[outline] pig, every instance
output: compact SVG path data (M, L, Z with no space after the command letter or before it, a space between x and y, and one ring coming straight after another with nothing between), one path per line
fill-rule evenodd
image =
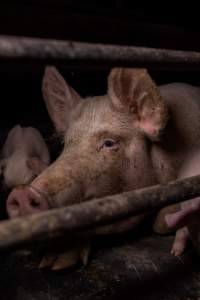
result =
M86 98L83 100L79 94L70 86L66 82L59 72L53 66L47 66L45 72L42 87L44 99L49 115L53 122L57 133L63 136L64 147L62 152L55 162L46 169L27 186L12 191L7 200L7 208L9 217L17 216L38 212L38 207L32 204L32 200L40 206L41 202L41 212L44 207L53 208L65 206L89 200L107 195L150 186L176 179L183 161L193 146L200 142L200 88L181 83L173 83L161 86L157 86L149 75L146 69L126 68L113 68L108 77L108 90L106 95ZM144 218L144 214L113 225L108 227L98 228L97 231L112 233L130 229L139 224ZM158 231L164 221L164 215L154 228Z
M187 201L182 202L175 210L166 212L165 219L166 224L170 230L178 228L172 248L172 252L177 256L181 255L184 251L186 247L188 240L191 239L198 252L200 253L200 197L195 198ZM178 179L181 179L197 175L200 175L200 147L195 147L185 161L182 166L180 170L178 175Z
M22 127L19 125L15 125L9 132L6 140L3 146L0 158L0 167L3 187L7 189L11 189L18 185L28 184L49 165L50 161L49 151L45 142L38 130L32 127Z

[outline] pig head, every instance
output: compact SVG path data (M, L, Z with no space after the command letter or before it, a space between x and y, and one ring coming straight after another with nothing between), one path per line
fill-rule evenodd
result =
M14 209L14 216L30 213L34 213L36 206L20 208L20 201L25 201L31 205L31 201L35 203L45 202L51 208L69 205L94 198L155 184L158 182L152 163L151 154L152 142L158 140L168 121L168 109L152 79L144 69L113 69L108 78L108 95L83 99L69 86L54 67L47 67L45 73L43 81L43 95L50 116L54 123L57 132L63 135L64 143L64 148L58 159L33 181L31 185L21 190L14 190L10 195L7 202L8 213L12 217Z
M15 125L9 132L1 153L0 166L2 181L3 186L7 189L10 189L16 186L29 183L39 174L47 167L50 161L49 152L47 147L41 135L38 130L32 127L22 127L19 125Z

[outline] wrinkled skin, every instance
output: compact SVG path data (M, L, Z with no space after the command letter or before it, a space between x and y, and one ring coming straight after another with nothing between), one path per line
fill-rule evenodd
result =
M6 140L3 146L0 158L0 173L2 180L2 184L5 189L11 189L19 185L28 184L49 165L50 160L49 153L48 149L41 135L38 130L32 127L22 127L19 125L15 125L9 132Z
M28 186L20 190L13 190L8 199L8 214L12 215L13 205L16 215L20 216L20 201L30 203L30 198L51 208L69 205L94 198L169 181L177 178L178 172L191 149L200 139L200 107L198 101L200 97L200 89L186 84L177 83L165 85L158 88L144 69L113 69L108 78L108 92L105 96L101 96L83 99L67 84L55 68L47 66L43 81L43 95L50 116L58 133L63 135L64 143L63 151L56 161L41 174ZM139 216L111 226L97 230L101 232L119 232L136 226L145 216ZM153 228L158 232L160 227L167 227L163 216ZM29 207L24 213L35 213L35 207ZM16 198L18 202L18 209L12 204L16 202Z
M198 251L200 252L200 197L196 197L196 198L183 202L180 205L178 211L174 212L168 212L165 217L167 226L170 230L179 228L177 232L173 246L173 249L176 255L180 255L185 249L187 240L190 238ZM197 175L200 175L200 148L198 147L192 151L190 156L187 159L183 165L178 175L179 180L180 179ZM181 240L179 237L181 233Z

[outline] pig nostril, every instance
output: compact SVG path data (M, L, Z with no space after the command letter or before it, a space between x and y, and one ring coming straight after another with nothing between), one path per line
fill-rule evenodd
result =
M16 198L13 198L12 201L12 205L13 209L18 209L19 205L19 203Z
M37 200L33 198L31 198L30 201L30 205L34 208L38 208L40 206L40 202Z

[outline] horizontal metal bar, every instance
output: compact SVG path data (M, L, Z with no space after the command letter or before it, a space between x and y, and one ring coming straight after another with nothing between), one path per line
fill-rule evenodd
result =
M42 237L43 241L57 234L68 234L76 231L93 229L97 226L113 222L133 215L142 213L171 204L175 203L199 196L200 196L200 175L178 181L170 182L166 184L123 193L93 200L76 205L47 211L29 216L1 222L0 227L0 250L11 247L15 247Z
M125 66L148 67L164 69L200 70L200 52L195 52L161 49L127 46L96 44L77 42L45 39L21 37L0 36L0 59L34 60L38 60L44 63L63 63L67 64L72 63L74 64L85 63L85 65L90 64L109 66Z

